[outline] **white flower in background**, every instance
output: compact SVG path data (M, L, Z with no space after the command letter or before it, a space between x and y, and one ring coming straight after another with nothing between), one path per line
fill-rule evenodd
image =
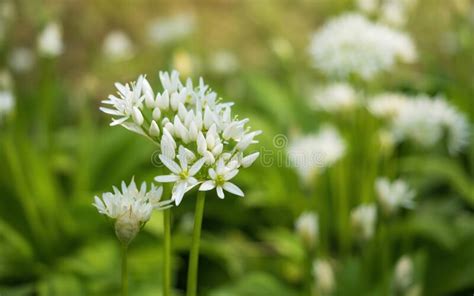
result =
M354 13L348 13L331 20L318 31L314 35L310 47L310 53L313 59L314 66L327 75L346 78L351 74L355 74L364 79L370 79L380 72L389 70L395 65L398 60L402 62L409 63L413 62L416 58L416 51L413 43L409 36L403 32L397 31L378 23L373 23L362 15Z
M0 90L0 124L3 119L6 116L12 112L15 106L15 98L13 94L10 90Z
M211 55L209 59L210 69L214 72L218 74L229 74L233 73L238 70L239 64L238 60L235 54L229 51L223 50L215 52Z
M392 26L396 27L400 27L407 23L407 14L405 10L405 6L403 5L403 1L397 0L388 0L390 1L385 1L381 8L381 20L385 23Z
M379 4L379 0L356 0L356 4L358 9L365 13L369 14L373 14L377 9Z
M319 291L321 295L326 295L331 294L335 287L335 278L333 269L329 261L324 259L319 259L313 262L313 271L316 282L316 286Z
M379 201L382 208L387 214L391 214L396 212L400 208L405 208L412 209L415 204L413 200L415 196L415 191L411 189L405 181L398 179L392 182L388 179L384 177L381 177L376 180L375 184L375 188L377 195Z
M355 234L360 236L363 239L367 240L372 238L374 233L376 220L377 216L377 209L375 204L363 204L365 205L360 205L351 211L351 221L353 229Z
M302 180L307 183L311 181L314 176L318 171L331 166L345 155L346 147L345 143L337 129L328 125L322 127L318 133L304 136L292 140L289 145L287 151L288 158L291 164L297 171Z
M190 75L194 72L201 66L201 62L199 58L185 50L181 49L180 49L173 52L172 62L173 68L177 70L180 73L185 76L189 76Z
M99 213L107 216L115 221L115 231L118 238L123 244L128 245L137 234L142 226L149 220L154 209L164 209L170 207L170 201L160 201L162 196L163 188L152 185L148 192L144 181L139 190L133 178L128 187L123 181L121 185L121 192L115 185L112 192L103 193L102 198L94 196L95 202L92 204L98 209Z
M174 182L172 198L176 204L180 203L185 193L195 186L201 183L200 190L209 190L215 187L220 198L224 196L223 190L243 197L243 193L239 188L229 181L238 173L240 168L247 168L258 158L258 153L246 154L247 150L251 144L257 143L255 138L262 131L251 131L247 124L249 119L240 119L236 116L232 116L232 103L223 103L201 78L198 85L194 85L190 78L183 84L179 78L179 72L173 71L172 73L164 72L159 73L162 88L161 92L153 90L145 76L141 75L136 82L124 84L116 83L118 91L118 96L110 95L108 99L102 102L109 106L99 108L105 113L112 115L112 125L120 125L153 141L160 149L160 158L169 173L155 178L160 182Z
M185 38L192 34L196 27L194 15L188 13L184 13L164 18L158 18L154 20L149 24L148 29L148 36L151 41L152 42L158 45L168 44Z
M347 83L334 83L327 86L319 88L316 90L313 96L313 105L316 109L320 109L324 110L328 112L335 112L346 111L354 109L358 103L356 91Z
M105 57L110 59L119 61L128 59L132 57L134 53L134 48L133 43L125 32L117 30L108 33L103 42L102 47L102 51Z
M413 284L414 280L414 265L412 259L407 255L403 255L397 262L395 267L394 278L394 288L398 291L405 291Z
M291 58L294 54L294 49L290 42L290 41L283 37L274 37L270 42L270 46L274 53L280 58L284 60Z
M406 107L408 103L408 97L402 94L392 93L382 93L368 100L368 109L375 117L383 119L392 119L398 115L402 109Z
M455 154L468 144L469 134L469 124L465 116L454 107L450 105L442 98L432 98L421 95L411 99L405 108L402 108L398 115L394 119L392 125L393 133L398 141L408 139L423 147L431 147L438 143L446 134L448 149L451 154Z
M53 22L49 22L43 30L38 37L37 44L40 55L47 57L55 57L61 55L63 51L62 29L59 23Z
M297 219L295 223L295 228L296 232L301 238L306 245L311 248L317 243L319 234L319 225L318 214L311 212L303 212Z
M17 47L19 48L14 48L11 52L8 57L8 63L11 68L16 72L21 73L27 72L31 70L35 62L35 58L33 52L29 48L23 47Z

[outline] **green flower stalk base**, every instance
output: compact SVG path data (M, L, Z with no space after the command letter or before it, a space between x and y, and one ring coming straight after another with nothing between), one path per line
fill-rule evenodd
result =
M171 278L171 211L172 210L168 209L163 212L164 230L163 263L163 296L170 296Z
M190 252L188 268L187 287L187 296L196 296L197 290L198 270L199 250L201 230L205 201L205 194L203 191L199 191L197 195L196 207L195 212L194 223L194 227L191 247Z
M128 280L127 261L127 257L128 245L124 244L123 243L121 247L122 249L122 264L121 268L122 268L121 272L122 280L121 278L122 283L121 288L121 295L124 296L128 296Z

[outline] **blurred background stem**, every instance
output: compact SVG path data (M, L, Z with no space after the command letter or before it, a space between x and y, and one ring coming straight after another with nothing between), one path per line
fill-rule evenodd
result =
M202 221L204 209L205 201L205 192L199 191L197 195L194 222L194 227L191 247L190 252L188 269L187 286L187 296L196 296L197 289L198 269L199 250L201 230Z

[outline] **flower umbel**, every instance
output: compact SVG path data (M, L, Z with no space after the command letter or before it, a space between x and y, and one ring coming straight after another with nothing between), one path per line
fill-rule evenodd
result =
M394 213L401 207L410 209L414 207L414 203L413 199L415 196L415 191L411 189L406 182L400 179L391 182L386 178L379 178L376 180L375 187L379 201L384 211L388 214Z
M111 95L108 100L102 101L109 107L101 107L102 111L113 116L111 125L120 125L153 141L160 149L160 159L170 173L154 178L158 181L174 183L172 198L178 206L185 193L195 186L202 183L198 190L205 191L215 188L220 199L224 197L224 190L237 195L244 196L243 191L228 181L237 175L239 168L247 168L258 158L258 153L245 154L251 144L256 143L255 137L262 131L251 131L247 124L249 119L240 119L236 116L232 116L232 103L223 103L201 78L198 85L194 85L191 79L187 79L185 83L181 83L178 71L158 73L163 91L155 92L144 75L139 76L138 81L125 84L115 83L118 90L118 96Z
M150 219L153 209L164 209L172 206L169 201L160 201L163 191L163 187L157 187L152 184L150 190L147 192L147 186L144 181L141 185L139 190L133 178L128 187L123 181L121 185L121 192L115 185L112 192L107 192L102 195L102 198L95 196L93 205L98 209L99 213L114 219L115 223L115 231L118 238L123 245L128 245L137 234L142 226Z

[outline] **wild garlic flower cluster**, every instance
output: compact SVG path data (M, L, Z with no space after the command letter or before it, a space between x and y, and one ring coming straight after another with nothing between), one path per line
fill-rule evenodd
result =
M374 234L377 215L377 209L375 204L371 203L372 204L366 204L360 205L351 211L351 221L354 232L359 235L362 239L367 240L372 238Z
M315 109L325 111L331 113L341 112L353 110L358 104L358 97L355 89L351 85L346 83L339 82L337 83L333 83L323 87L320 87L315 90L311 104Z
M62 54L64 50L64 47L62 33L62 28L60 24L55 22L49 22L43 30L38 37L37 43L38 50L41 56L48 57L56 57Z
M336 281L334 271L332 266L329 260L325 259L318 259L313 262L313 274L315 278L316 286L319 291L318 295L330 295L333 291L336 286Z
M15 106L15 98L11 90L0 90L0 123L2 122L4 117L5 117L12 112Z
M392 214L398 211L399 208L405 208L412 209L415 204L413 200L416 194L415 191L410 188L406 182L400 179L390 182L386 177L381 177L376 180L375 184L375 188L377 195L379 201L382 208L386 214Z
M292 140L289 144L287 151L288 158L291 164L296 170L302 181L306 183L310 182L318 171L322 171L326 167L330 167L345 155L346 149L346 145L344 140L336 128L332 126L328 125L322 127L318 133L298 137Z
M368 106L369 111L375 116L388 121L395 141L400 142L406 140L410 140L423 147L427 148L432 147L441 141L445 136L447 140L448 150L451 154L459 153L468 143L469 135L469 124L466 117L444 99L439 97L431 98L425 95L419 95L411 98L401 94L381 94L369 101Z
M142 74L135 82L124 84L116 83L118 95L110 95L108 99L102 102L109 107L101 107L102 111L113 116L111 126L120 125L151 140L157 144L160 150L159 157L165 167L169 170L169 174L155 177L156 182L167 182L174 183L172 194L172 198L178 206L185 193L195 186L200 184L199 190L203 191L215 189L219 198L224 198L224 190L240 196L245 194L230 181L238 174L240 168L249 167L257 158L260 153L245 154L250 145L257 142L255 138L262 131L252 131L247 127L248 119L241 119L232 116L231 109L233 103L225 103L218 99L217 94L210 89L201 78L198 85L193 85L192 79L188 79L184 85L181 81L177 71L170 72L159 72L163 92L155 92L146 78Z
M328 76L334 76L342 78L346 78L351 75L356 75L363 79L368 80L372 78L380 72L389 70L399 61L406 63L410 63L416 61L416 52L415 47L410 37L405 33L390 28L382 24L372 22L362 15L355 13L348 13L331 20L318 31L314 35L310 47L310 53L313 59L314 66Z
M395 27L400 27L406 24L408 20L410 14L413 10L416 5L417 0L357 0L356 3L358 9L365 13L369 15L375 16L382 22Z
M139 190L133 178L128 186L122 181L121 192L117 187L113 186L113 192L104 193L101 198L95 196L95 201L93 205L98 209L99 213L107 216L115 221L115 231L118 238L123 244L128 245L137 234L142 226L149 220L154 209L164 209L170 207L170 201L160 201L162 196L163 191L163 187L157 187L152 184L150 190L147 192L147 186L144 181L141 185Z

